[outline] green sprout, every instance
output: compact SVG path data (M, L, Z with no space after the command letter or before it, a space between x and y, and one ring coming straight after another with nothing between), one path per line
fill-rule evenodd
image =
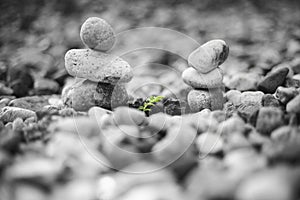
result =
M149 112L151 111L151 107L155 105L157 103L161 101L164 97L162 96L152 96L150 97L146 100L142 106L138 106L140 107L138 109L145 112Z

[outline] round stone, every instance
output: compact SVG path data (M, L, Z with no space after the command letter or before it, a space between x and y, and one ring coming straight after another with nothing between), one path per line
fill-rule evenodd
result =
M99 106L107 109L111 109L120 105L124 105L127 103L128 97L126 90L124 85L113 85L105 83L97 83L87 80L76 83L68 88L65 88L62 94L62 98L65 105L73 108L78 111L86 111L90 108L94 106Z
M206 90L191 90L188 95L188 103L190 108L192 112L198 112L204 109L217 110L221 110L223 107L224 100L222 90L218 88L214 89Z
M110 50L113 46L115 42L115 35L111 26L104 20L100 18L94 17L89 17L83 24L80 31L80 36L83 43L91 49L92 49L100 51L106 51Z
M84 78L94 82L100 82L114 84L125 82L129 82L132 79L133 75L132 69L128 63L122 59L116 56L107 54L100 52L95 51L88 49L73 49L68 51L65 55L65 65L66 69L70 75L80 78Z
M222 81L223 79L223 72L221 69L217 68L205 74L200 73L195 69L191 67L190 67L185 70L184 71L182 74L183 81L194 88L214 88L219 87L223 85Z
M218 40L212 40L204 44L195 50L189 55L188 60L189 65L193 67L201 73L207 73L218 67L220 65L227 59L229 52L229 48L227 44L222 40L216 39Z

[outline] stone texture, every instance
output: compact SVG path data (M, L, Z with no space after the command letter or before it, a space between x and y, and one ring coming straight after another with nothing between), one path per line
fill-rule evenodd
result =
M258 85L258 90L262 91L265 93L271 93L271 94L275 92L278 87L279 86L283 84L288 73L289 73L289 69L285 67L280 69L279 69L273 72L271 72L260 81Z
M193 67L201 73L207 73L218 67L220 65L227 59L229 52L229 48L226 43L222 40L211 40L201 46L195 50L189 55L188 60L189 65Z
M236 106L241 104L241 94L242 94L240 91L236 90L228 90L230 91L226 92L225 97L227 101L233 103L235 106L236 104Z
M211 110L218 110L223 108L224 98L223 99L223 94L221 89L215 88L217 89L201 90L191 90L188 95L188 103L190 108L192 112L197 112L207 108Z
M278 101L272 94L265 94L264 96L263 94L262 101L262 105L265 107L271 106L272 108L272 106L275 107L279 107L280 105L279 99Z
M105 83L97 83L86 80L77 83L64 89L63 94L62 92L62 97L64 104L73 108L78 111L86 111L90 108L94 106L99 106L108 109L110 109L120 105L124 105L127 103L128 97L127 93L123 85L113 85Z
M281 86L279 87L278 87L275 94L276 98L278 98L281 103L285 104L287 103L299 93L296 88L292 88L294 87L286 88Z
M32 118L32 117L36 119L37 118L36 113L30 110L16 107L8 107L8 106L3 108L0 114L0 120L1 120L6 123L9 122L13 122L15 119L20 118L23 120L27 119L28 118Z
M224 84L222 83L223 77L223 73L221 69L217 68L205 74L200 73L195 69L191 67L190 67L185 70L184 71L182 74L183 81L194 88L213 88L220 87Z
M241 95L241 104L246 104L244 105L251 104L256 104L261 106L262 104L262 98L264 94L263 92L257 91L246 91L248 92L243 92Z
M132 69L128 63L122 59L116 56L94 51L89 49L73 49L68 51L65 55L65 66L69 74L75 77L88 79L94 82L102 82L107 83L114 84L122 82L128 82L132 79L133 75Z
M17 107L31 110L36 112L42 110L44 106L49 105L48 99L49 101L50 96L29 96L27 97L23 97L11 100L8 105L13 107Z
M94 17L90 17L85 21L81 27L80 34L81 39L83 43L91 49L97 50L100 51L106 51L110 50L113 46L115 42L115 35L111 26L104 20L100 18Z
M264 107L259 110L259 111L256 124L256 128L258 132L264 135L270 135L272 131L284 124L283 117L283 113L280 109L272 107Z

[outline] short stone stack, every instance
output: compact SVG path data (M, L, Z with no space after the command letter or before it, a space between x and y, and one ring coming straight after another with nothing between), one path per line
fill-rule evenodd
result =
M185 70L182 74L182 77L185 83L194 88L190 91L187 98L188 102L191 112L197 112L203 109L207 108L211 110L217 110L223 108L223 95L222 90L223 82L223 73L219 66L228 58L229 48L226 43L222 40L211 40L198 48L191 53L188 58L188 63L190 67Z
M81 28L80 33L81 40L89 49L70 49L65 55L65 66L67 71L71 76L85 79L63 89L62 96L64 104L73 108L78 111L85 111L94 106L99 106L108 109L112 109L120 105L125 105L129 99L125 88L124 83L129 82L133 76L132 69L128 63L119 57L105 53L112 48L115 42L115 35L111 26L105 20L95 17L91 17L84 22Z

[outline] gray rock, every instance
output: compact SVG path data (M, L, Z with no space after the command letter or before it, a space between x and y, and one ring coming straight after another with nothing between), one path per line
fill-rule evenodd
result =
M49 105L49 103L48 101L50 96L29 96L27 97L23 97L11 100L8 105L10 106L22 108L34 111L34 112L41 111L44 106Z
M89 49L73 49L68 51L65 55L65 66L69 74L75 77L88 79L94 82L102 82L106 83L115 84L123 82L128 82L132 79L133 75L132 69L128 63L122 59L116 56L99 52L94 51Z
M279 87L278 87L275 94L276 98L278 98L281 103L285 104L287 103L299 93L296 88L292 88L294 87L286 88L281 86Z
M263 94L262 101L262 105L265 107L271 106L274 107L279 107L280 105L279 99L278 101L272 94L265 94L264 96Z
M21 131L25 126L24 122L23 121L21 118L18 118L14 120L12 125L12 129L15 131Z
M195 69L191 67L190 67L185 70L184 71L182 74L183 81L194 88L214 88L222 86L223 84L222 79L223 81L223 73L221 69L217 68L205 74L200 73Z
M271 137L272 140L275 141L285 142L296 141L298 140L300 143L300 138L298 132L299 134L299 128L288 126L283 126L281 127L276 129L272 132Z
M277 88L283 84L289 72L289 69L285 67L283 68L281 68L273 72L271 72L260 81L258 85L258 90L262 91L265 93L271 93L271 94L275 92Z
M237 109L238 114L249 123L253 121L253 117L254 118L254 122L256 121L256 116L258 112L261 107L262 106L256 103L249 103L247 104L241 104ZM256 123L252 123L254 124Z
M286 107L286 111L290 113L300 113L300 95L298 95L295 97L287 103Z
M243 135L245 130L245 123L242 118L241 118L237 115L235 115L231 117L223 122L218 126L218 130L217 133L221 135L224 139L228 138L230 134L237 133Z
M263 92L257 91L246 91L248 92L243 92L241 95L241 104L246 104L244 105L252 104L256 104L260 106L262 105L262 98L264 94Z
M36 119L37 118L36 113L30 110L16 107L4 107L1 111L0 115L0 119L5 123L9 122L13 122L15 119L20 118L24 120L25 120L32 117Z
M198 71L201 73L207 73L218 67L220 65L227 59L229 52L229 48L226 43L222 40L211 40L201 46L195 50L189 55L188 60L189 65L193 67Z
M91 49L97 50L100 51L106 51L110 50L113 46L115 42L115 35L112 27L104 20L100 18L94 17L90 17L85 21L81 27L80 34L81 39L83 43Z
M238 73L233 76L226 81L224 81L224 82L227 88L234 89L241 91L256 90L257 88L257 84L259 77L257 74L251 73Z
M192 112L198 112L202 110L207 108L211 110L218 110L223 108L224 99L223 96L222 90L218 88L214 89L204 90L191 90L188 95L188 104Z
M264 135L270 135L272 131L279 127L283 125L283 113L279 108L271 107L265 107L261 108L258 114L256 125L256 128L258 132Z
M62 94L62 98L65 105L73 108L78 111L86 111L90 108L94 106L99 106L108 109L114 108L120 105L124 105L127 103L128 97L125 87L122 85L113 85L105 83L97 83L86 80L77 83L64 90Z
M225 97L227 101L227 102L231 102L232 103L236 106L240 105L241 103L241 95L242 93L238 90L228 90L230 91L226 92Z

